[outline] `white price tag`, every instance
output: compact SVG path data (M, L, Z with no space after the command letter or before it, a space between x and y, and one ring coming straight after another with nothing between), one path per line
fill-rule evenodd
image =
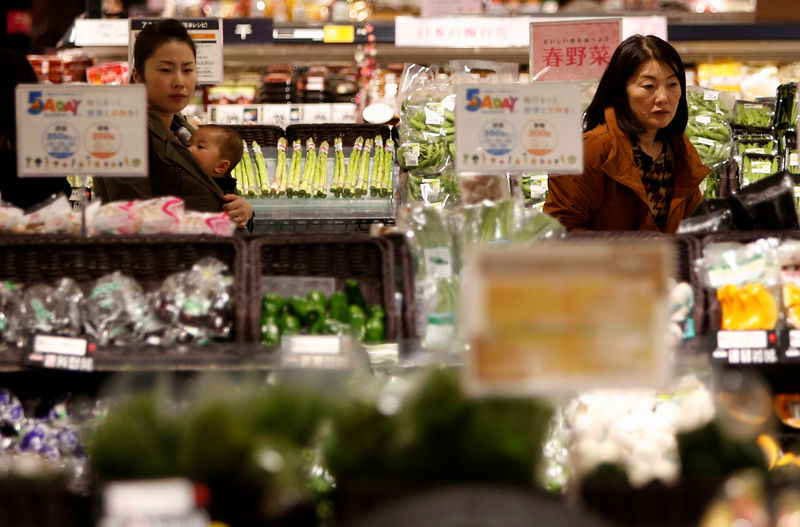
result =
M751 172L757 174L771 174L772 170L771 162L767 161L758 160L752 162L751 168Z
M791 329L789 332L789 347L796 350L800 350L800 330L796 329ZM787 354L788 357L788 351Z
M43 335L37 335L34 337L33 350L36 353L45 353L58 355L79 356L85 356L87 349L87 342L85 339Z
M706 90L705 89L703 98L707 101L715 101L719 100L719 92L715 90Z
M699 116L695 116L695 121L700 123L703 124L708 124L712 121L711 120L710 116L704 115L697 115Z
M751 147L753 148L749 148L745 149L745 153L763 154L767 153L766 152L765 148L761 147Z
M744 349L767 348L769 344L767 331L759 330L755 331L717 331L717 344L718 348L731 350L736 349Z
M295 335L286 338L282 340L282 344L289 353L295 355L335 355L342 353L342 344L340 336L330 335L318 336L314 335L304 336L299 336Z
M697 137L696 140L699 143L708 146L713 146L717 143L715 141L704 137Z
M426 104L424 109L425 115L425 120L426 124L433 125L440 125L444 123L444 105L441 103L431 103Z
M789 166L798 166L798 153L796 152L791 152L789 156Z

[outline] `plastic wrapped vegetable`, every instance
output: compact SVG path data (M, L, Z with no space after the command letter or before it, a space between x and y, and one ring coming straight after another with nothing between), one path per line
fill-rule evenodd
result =
M716 289L719 303L722 311L720 329L725 330L774 330L780 318L779 301L780 293L778 285L779 271L777 241L773 239L763 239L749 244L723 243L712 243L704 249L703 256L697 263L699 272L708 286Z
M735 103L733 115L733 124L736 126L750 128L770 128L772 124L774 111L773 106L765 102L759 102L739 100Z
M741 171L741 187L745 187L755 182L763 179L781 170L781 160L780 156L768 154L755 154L747 153L742 156Z

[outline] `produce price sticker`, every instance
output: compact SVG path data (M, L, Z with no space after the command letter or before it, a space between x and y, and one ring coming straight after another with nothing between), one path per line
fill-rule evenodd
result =
M622 29L622 18L605 18L574 21L542 22L533 22L530 26L531 43L530 60L530 74L532 79L539 81L586 81L599 80L606 68L614 51L621 41Z
M669 352L667 338L669 277L674 275L674 248L667 242L649 240L640 242L576 241L550 244L546 250L514 248L500 250L487 248L470 253L464 277L461 310L470 346L466 366L466 385L471 394L522 396L616 386L662 387L669 377Z
M16 113L18 141L18 176L23 177L51 176L69 173L96 176L143 177L148 174L146 91L143 85L108 86L94 85L38 85L19 85L16 89Z
M216 18L198 18L196 19L180 19L186 28L195 45L196 51L196 59L197 81L199 85L221 84L223 80L223 32L222 19ZM129 29L128 58L129 62L133 67L133 51L136 39L140 31L147 25L158 22L163 19L147 18L132 18L129 22Z
M456 102L456 170L461 174L504 174L510 172L545 172L563 174L578 174L583 172L583 151L581 122L580 87L576 84L458 84Z

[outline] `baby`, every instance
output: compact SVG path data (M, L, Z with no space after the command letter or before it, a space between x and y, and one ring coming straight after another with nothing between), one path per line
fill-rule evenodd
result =
M243 153L242 138L234 129L217 125L205 125L198 128L191 137L188 144L188 148L203 169L206 174L213 178L224 194L236 194L236 181L231 175L232 171L241 160Z

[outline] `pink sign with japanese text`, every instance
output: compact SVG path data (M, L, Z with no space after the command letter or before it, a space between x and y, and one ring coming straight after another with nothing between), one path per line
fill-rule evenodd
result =
M532 81L575 81L598 80L604 72L614 51L621 41L622 18L604 18L554 22L534 22L530 24L531 42L530 65L530 75Z

